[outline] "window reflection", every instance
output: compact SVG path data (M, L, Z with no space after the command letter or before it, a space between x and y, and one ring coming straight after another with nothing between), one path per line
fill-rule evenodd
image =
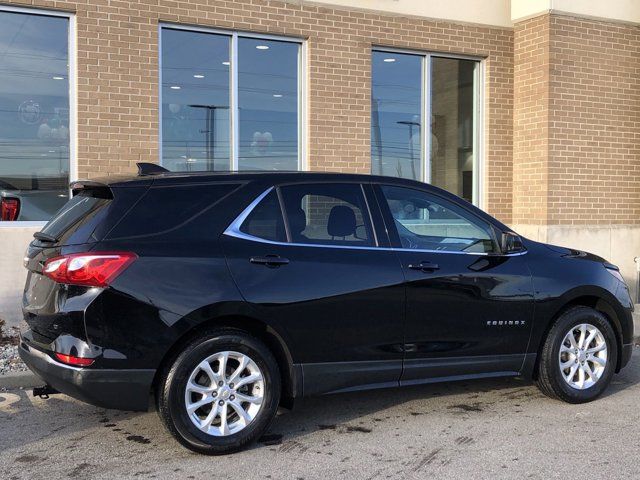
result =
M239 158L238 163L239 169L280 170L296 170L298 166L298 59L299 45L294 43L248 38L238 38L238 45Z
M421 179L422 152L421 154L422 56L412 55L374 51L372 58L372 119L371 123L372 173L414 179Z
M162 35L162 147L163 165L171 170L183 171L230 170L229 127L230 83L229 78L230 36L180 30L164 29Z
M432 61L431 91L432 99L431 135L431 182L436 185L464 198L471 202L473 198L474 139L475 75L476 61L434 57Z
M69 164L69 111L68 18L8 12L0 12L0 200L2 204L2 220L47 220L68 200Z
M470 201L474 201L474 186L477 182L474 176L475 152L477 140L476 125L478 87L476 71L479 63L473 60L447 58L432 56L391 52L373 51L372 56L372 91L371 150L372 173L422 180L429 177L431 183L458 195ZM421 128L426 109L422 96L423 91L429 95L431 110L426 127L427 141L421 142ZM432 73L428 81L423 78L423 62L431 62L428 69ZM426 164L429 169L426 176L424 169Z

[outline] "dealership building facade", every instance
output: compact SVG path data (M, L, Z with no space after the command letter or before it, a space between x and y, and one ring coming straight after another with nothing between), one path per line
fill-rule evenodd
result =
M0 7L0 191L2 207L0 234L0 317L16 324L24 278L22 256L29 239L67 199L69 181L136 171L136 162L153 162L175 171L230 170L310 170L384 174L426 181L466 198L529 238L586 249L617 263L634 290L636 282L635 256L640 256L640 2L629 0L459 0L444 2L437 0L144 0L132 1L100 0L70 1L5 1Z

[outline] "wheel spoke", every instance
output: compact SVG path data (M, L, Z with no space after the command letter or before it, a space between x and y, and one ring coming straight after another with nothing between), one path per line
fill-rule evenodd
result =
M223 380L223 382L226 378L226 369L228 357L228 352L224 352L220 354L219 361L219 366L218 373L219 379Z
M586 338L587 327L586 324L582 324L581 326L580 324L580 336L578 342L578 347L580 348L584 348L584 342Z
M238 389L243 386L249 384L254 383L257 381L262 380L262 375L259 373L255 373L248 376L240 378L235 384L235 388Z
M248 357L244 356L243 355L241 359L239 365L230 377L228 381L228 383L235 383L247 366L249 362L249 361Z
M250 396L240 393L236 392L236 397L239 403L240 402L248 402L254 404L261 404L262 402L262 397L254 396Z
M567 346L563 343L560 348L560 353L568 353L572 355L574 354L574 351L575 347Z
M251 420L251 418L247 411L243 408L241 404L235 401L229 403L231 406L243 420L245 425L249 423Z
M583 367L586 374L591 378L594 383L597 381L597 378L595 374L588 363L586 361Z
M573 363L575 364L571 367L569 374L565 376L566 380L570 383L573 382L573 379L578 368L578 364Z
M205 397L198 401L187 406L187 410L189 414L191 414L201 407L208 404L212 403L215 399L206 395Z
M594 329L595 330L591 331L584 344L583 347L584 348L586 349L591 343L598 333L598 330Z
M587 354L591 354L598 353L598 352L606 350L607 346L606 347L606 343L603 342L602 344L598 345L597 346L587 350L586 351Z
M568 335L568 338L570 342L571 348L572 349L574 350L578 348L578 344L576 343L574 335L572 330Z
M191 392L195 392L204 395L209 392L211 391L211 387L206 387L195 383L191 381L187 383L187 390Z
M597 356L593 356L588 360L592 362L592 363L596 363L603 367L607 366L606 365L606 360L601 358Z
M578 383L581 389L582 388L584 387L585 379L585 371L583 366L580 366L579 370L578 371Z
M206 375L210 378L211 382L211 386L215 385L219 380L221 378L212 370L211 366L208 361L205 360L199 364L199 368L204 371Z
M210 427L212 423L218 414L219 410L218 404L217 403L212 406L211 410L205 419L201 422L200 427L200 429L206 432Z
M575 365L575 360L573 359L571 359L567 361L560 364L560 367L563 371L572 366Z
M221 421L220 426L220 430L222 435L228 435L229 433L228 422L227 423L228 417L228 403L226 403L221 407L220 412L220 417Z

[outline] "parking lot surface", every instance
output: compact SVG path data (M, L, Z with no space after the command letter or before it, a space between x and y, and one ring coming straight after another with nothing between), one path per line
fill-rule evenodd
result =
M177 444L163 428L155 412L135 413L100 409L58 394L47 400L31 398L29 391L0 391L0 470L3 479L80 478L281 479L370 479L563 478L640 478L638 459L640 447L640 354L635 352L629 367L616 377L604 397L590 404L568 405L545 397L530 383L516 379L494 379L345 394L303 400L292 411L277 416L269 435L246 451L223 457L206 457L189 452Z

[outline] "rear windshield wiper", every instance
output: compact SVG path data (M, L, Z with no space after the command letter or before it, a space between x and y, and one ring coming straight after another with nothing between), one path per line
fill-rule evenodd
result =
M58 242L58 238L54 237L54 236L47 234L43 232L37 232L33 234L34 238L43 242L50 243L54 243Z

